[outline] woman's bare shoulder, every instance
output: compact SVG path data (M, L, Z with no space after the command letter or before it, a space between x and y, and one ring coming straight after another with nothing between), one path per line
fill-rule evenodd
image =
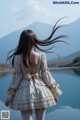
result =
M30 53L35 56L39 56L40 54L40 52L32 52L34 53Z

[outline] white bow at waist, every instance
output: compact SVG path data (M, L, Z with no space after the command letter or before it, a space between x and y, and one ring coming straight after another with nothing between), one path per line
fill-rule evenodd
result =
M29 90L30 88L30 94L34 94L35 96L35 92L39 93L38 89L35 83L34 84L34 80L39 78L39 74L37 73L29 73L25 75L24 74L24 79L29 80L30 80L30 85Z
M31 78L34 79L38 78L39 76L39 74L37 73L29 73L25 75L24 74L24 79L26 79L30 80Z

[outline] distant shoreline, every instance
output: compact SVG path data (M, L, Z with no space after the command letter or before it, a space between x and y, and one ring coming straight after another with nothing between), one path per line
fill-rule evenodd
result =
M73 62L71 61L67 61L63 62L48 62L48 68L51 69L70 69L75 68L73 69L77 68L80 68L80 62L78 63L73 64ZM9 71L9 72L14 70L12 66L9 64L0 64L0 69L1 73L3 71Z
M79 69L80 67L79 65L79 67L77 66L73 66L71 67L49 67L48 66L49 70L65 70L63 69L67 70L74 69ZM14 69L9 69L1 70L0 68L0 72L10 72L8 73L14 72Z
M13 70L12 66L9 64L0 63L0 71L11 70Z
M49 67L49 70L54 69L73 69L80 68L80 65L79 67L77 66L73 66L71 67Z

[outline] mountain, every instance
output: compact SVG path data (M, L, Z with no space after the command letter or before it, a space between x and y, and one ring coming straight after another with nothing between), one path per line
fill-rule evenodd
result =
M7 57L7 53L13 49L16 48L16 47L18 43L21 32L26 29L30 29L34 30L34 31L40 39L44 39L44 38L48 37L48 36L50 33L50 28L52 28L52 26L51 25L38 22L34 22L34 23L22 29L11 33L1 38L0 39L0 63L4 63Z
M80 51L77 51L67 56L63 57L63 60L73 60L74 59L78 56L80 56Z
M80 56L80 50L78 51L77 51L66 56L60 57L60 59L57 58L49 60L49 62L53 62L62 61L60 62L66 61L70 61L74 59L78 56Z
M11 50L15 48L16 48L17 45L19 40L20 33L25 29L32 29L37 35L40 39L44 39L48 37L52 31L52 25L43 23L41 22L37 22L37 21L20 30L16 31L13 32L1 38L0 39L0 63L4 63L6 59L7 53ZM56 32L55 36L58 35L65 34L70 36L70 38L66 40L69 44L70 45L68 45L64 43L60 43L54 44L55 47L51 50L49 51L54 51L54 53L58 53L62 58L62 56L66 56L70 54L80 50L80 32L79 34L80 28L80 19L79 19L75 21L62 28ZM56 58L56 54L50 53L51 54L46 54L48 60L50 60ZM50 47L45 47L45 49L48 48ZM40 47L43 48L44 50L44 47Z

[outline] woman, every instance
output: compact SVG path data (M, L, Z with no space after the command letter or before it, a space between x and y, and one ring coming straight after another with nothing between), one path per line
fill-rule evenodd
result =
M32 120L32 110L35 109L36 116L36 120L44 120L45 116L46 108L51 106L56 105L58 96L62 94L62 92L59 88L57 83L56 83L54 79L51 75L48 69L46 58L45 54L43 52L49 52L48 50L52 48L52 47L48 49L45 50L40 48L38 45L42 46L46 46L51 45L55 43L60 41L62 42L64 41L59 39L64 38L65 38L65 35L62 35L55 38L52 38L54 34L60 26L57 26L57 24L60 20L55 24L55 25L51 34L48 38L44 40L40 40L32 30L25 30L21 33L19 43L13 54L6 59L11 61L15 71L13 75L13 79L12 79L11 83L7 92L7 96L6 98L5 105L10 107L12 109L21 111L21 113L23 120ZM35 48L40 49L38 50L42 51L44 51L40 53L35 51Z

